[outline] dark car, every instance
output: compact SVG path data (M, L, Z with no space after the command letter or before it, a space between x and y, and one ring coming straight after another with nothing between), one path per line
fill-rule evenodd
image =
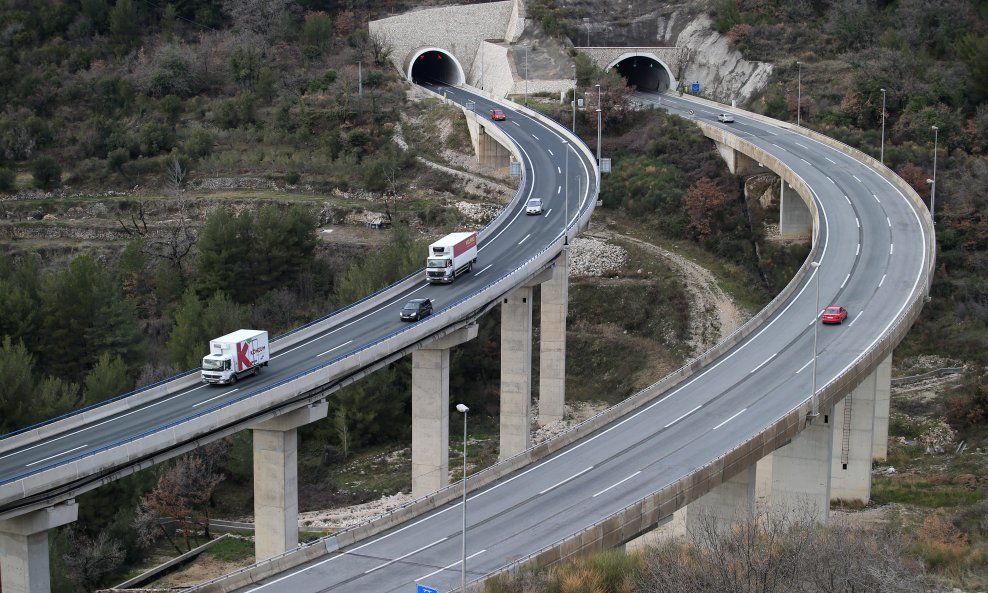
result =
M491 116L492 120L497 121L506 121L506 114L500 109L491 109Z
M848 317L847 311L844 307L831 305L824 310L822 317L822 323L829 324L839 324Z
M432 313L433 306L430 299L422 298L410 300L405 304L400 313L401 320L406 321L417 321Z

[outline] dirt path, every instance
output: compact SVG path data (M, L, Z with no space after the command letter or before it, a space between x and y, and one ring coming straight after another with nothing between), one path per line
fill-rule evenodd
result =
M705 351L714 345L723 337L730 334L750 317L749 313L740 309L731 298L721 289L712 273L698 264L684 257L653 244L630 236L610 231L596 231L587 235L608 239L618 239L632 243L662 258L680 273L690 297L691 306L690 317L690 338L688 342L691 353L695 356Z

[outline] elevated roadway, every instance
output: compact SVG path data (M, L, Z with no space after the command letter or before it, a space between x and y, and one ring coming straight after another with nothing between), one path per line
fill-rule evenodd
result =
M817 214L816 239L811 256L820 266L804 265L780 297L725 342L637 397L642 403L626 406L630 412L609 422L592 421L573 430L586 438L569 438L551 454L530 465L503 463L510 470L469 493L465 513L467 578L475 592L484 576L515 568L531 559L553 561L581 547L580 540L634 510L640 522L625 521L611 541L619 543L655 527L655 520L692 501L774 449L785 445L806 426L814 406L825 414L892 351L918 313L927 292L932 264L931 220L919 201L866 157L789 125L736 111L736 122L722 125L715 117L722 107L667 95L638 97L699 121L707 134L743 145L809 189ZM386 592L413 591L418 584L445 591L459 589L462 505L449 494L446 503L360 541L335 536L315 545L310 560L295 566L286 558L206 584L202 591ZM839 303L851 312L844 325L818 327L817 289L821 305ZM815 329L819 329L816 365L817 402L811 401ZM550 138L544 148L557 152ZM456 100L469 96L459 89Z

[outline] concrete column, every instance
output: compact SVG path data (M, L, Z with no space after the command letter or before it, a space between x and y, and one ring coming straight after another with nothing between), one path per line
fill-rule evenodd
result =
M891 370L892 356L891 354L875 369L875 392L873 442L873 460L883 461L887 460L888 442L890 396L891 384Z
M412 356L412 495L417 498L423 496L447 486L449 482L449 384L450 348L477 336L479 326L475 324L456 331L414 352Z
M568 309L568 247L563 249L552 270L551 279L541 285L540 329L539 422L542 425L563 419L565 399L566 355L566 320Z
M782 178L780 189L780 233L784 239L809 239L812 235L812 215L804 200L790 186L788 195L785 191L788 184Z
M784 512L794 512L801 515L806 515L822 523L826 523L829 513L832 443L832 409L822 413L808 426L794 437L790 443L774 451L772 455L773 464L771 508Z
M765 171L765 168L759 163L747 155L734 149L727 145L714 142L718 152L727 165L730 172L734 175L740 176L749 175Z
M871 475L874 437L873 432L876 388L876 373L873 372L844 399L835 405L833 421L834 429L831 482L831 499L867 503L870 499Z
M500 444L499 459L506 459L531 447L530 415L531 409L532 308L532 287L521 287L502 299L501 308L501 382L500 405Z
M48 540L48 530L67 524L76 520L78 516L78 505L73 499L69 501L0 522L0 589L5 593L50 593L50 564Z
M771 499L773 467L773 459L771 453L758 461L756 465L756 471L755 494L757 503L763 508L766 508Z
M255 529L255 556L258 561L277 555L298 546L297 428L326 417L328 406L324 400L252 426L253 442L254 511Z
M753 464L687 506L687 530L691 532L711 523L715 529L722 532L727 530L735 523L750 520L754 514L756 491L756 465Z

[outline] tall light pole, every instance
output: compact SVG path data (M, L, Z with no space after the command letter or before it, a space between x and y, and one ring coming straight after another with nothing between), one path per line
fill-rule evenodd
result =
M819 414L818 403L816 393L817 348L818 346L818 325L817 318L820 311L820 271L819 273L820 262L815 261L810 263L811 267L814 269L816 289L816 302L813 321L814 329L814 337L812 375L811 407L810 418L816 418Z
M886 110L886 89L881 87L882 97L882 120L881 143L880 162L884 165L884 145Z
M798 72L798 83L797 106L797 126L801 126L801 61L796 61Z
M362 97L362 62L358 60L358 96Z
M597 112L597 149L596 154L598 165L601 160L602 121L601 92L601 84L596 84L598 92L598 100L596 112Z
M574 82L573 89L572 114L572 131L575 135L576 115L576 110L577 102L576 94L577 82L575 69L576 65L574 64L572 65Z
M933 162L933 175L931 193L930 211L931 217L935 225L935 202L936 180L937 157L938 139L938 127L934 125L935 126L931 126L935 136Z
M460 592L465 591L466 559L466 513L467 491L467 415L470 409L462 403L456 405L456 410L463 414L463 473L462 482L463 486L462 493L462 516L461 561L461 583Z
M568 222L568 174L569 150L570 146L567 140L563 140L564 149L566 154L565 160L564 179L564 198L565 202L564 211L563 231L564 237L564 244L568 244L567 226Z

